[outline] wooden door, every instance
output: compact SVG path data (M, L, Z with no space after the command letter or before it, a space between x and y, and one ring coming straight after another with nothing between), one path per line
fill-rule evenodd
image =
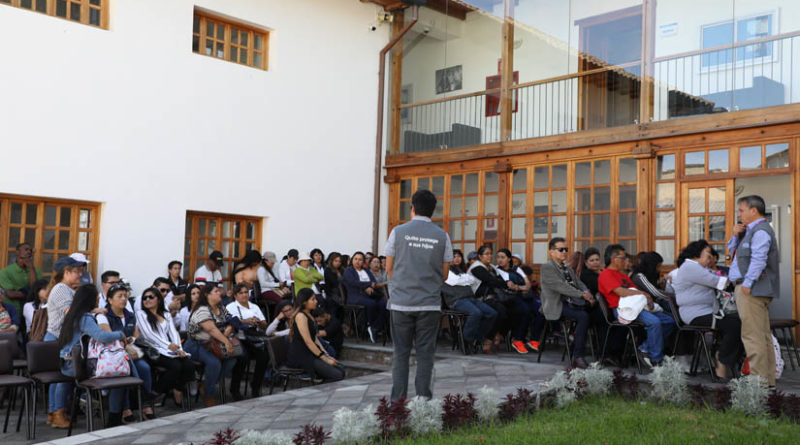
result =
M726 261L726 246L728 237L735 223L734 183L733 179L720 180L697 182L686 182L682 184L681 203L681 246L685 246L690 242L704 238L720 255L720 265Z

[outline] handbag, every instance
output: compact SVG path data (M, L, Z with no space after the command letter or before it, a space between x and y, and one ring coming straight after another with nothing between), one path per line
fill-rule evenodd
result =
M227 351L223 346L221 342L213 338L203 343L203 347L210 352L217 358L221 360L238 357L243 355L243 349L240 341L235 337L230 339L230 341L234 347L234 351Z
M711 328L715 330L717 321L729 314L738 313L735 301L734 294L724 291L717 290L713 304Z
M125 346L122 340L118 340L108 343L102 343L91 338L88 345L87 362L87 366L95 378L101 378L129 376L131 371L130 357L126 351Z
M448 307L452 308L456 302L462 299L474 297L474 294L470 286L454 286L446 283L442 285L441 292L443 295L446 303Z
M513 300L517 297L521 295L519 292L503 288L494 288L493 291L495 298L501 303L505 303Z

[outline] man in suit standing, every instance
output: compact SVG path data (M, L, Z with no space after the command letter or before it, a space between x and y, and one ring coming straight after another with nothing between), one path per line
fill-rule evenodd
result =
M574 347L572 367L584 369L588 367L584 357L585 340L590 318L586 308L594 301L594 297L582 281L578 279L574 271L565 263L569 251L564 238L557 237L550 240L549 245L549 252L550 260L541 266L541 292L542 312L548 321L558 320L562 317L575 320L577 325L574 334Z

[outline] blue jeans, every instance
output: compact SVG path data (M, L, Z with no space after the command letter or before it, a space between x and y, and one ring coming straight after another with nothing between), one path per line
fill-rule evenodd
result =
M226 359L221 361L204 347L190 339L185 342L183 349L192 356L193 359L200 361L204 363L205 397L214 397L217 383L226 375L230 373L236 362L235 358Z
M590 319L589 317L589 313L582 309L574 308L566 304L563 304L562 309L562 317L575 320L576 324L573 343L574 347L573 357L576 359L581 358L585 355L585 341Z
M647 336L645 343L646 352L650 355L652 361L659 362L663 360L664 355L663 350L664 340L673 332L676 327L675 321L670 315L663 312L652 313L644 309L635 320L645 325ZM616 308L614 308L614 316L618 318L618 313Z
M517 298L519 311L527 312L528 316L527 324L518 328L522 331L521 332L519 337L515 335L515 339L522 340L528 338L526 335L528 327L532 320L530 340L538 341L543 331L546 320L544 316L540 311L541 305L541 299L529 299ZM515 334L518 332L515 329Z
M131 368L131 376L139 378L143 381L143 401L147 399L151 393L152 389L152 375L149 363L144 359L133 360L133 366ZM131 397L135 396L134 390L126 391L126 395L123 405L124 409L130 409Z
M386 306L386 302L382 300L375 300L371 298L358 295L347 296L347 303L349 304L365 306L366 310L368 325L370 327L377 333L381 333L386 330L388 317L389 314Z
M60 409L65 409L67 405L69 396L72 390L73 385L72 381L63 383L51 384L48 389L48 412L54 412ZM47 331L44 338L44 341L57 341L57 338Z
M463 330L464 340L470 342L486 339L491 331L497 317L497 312L485 303L480 301L473 297L469 298L463 298L459 300L454 304L453 309L468 314L465 323Z

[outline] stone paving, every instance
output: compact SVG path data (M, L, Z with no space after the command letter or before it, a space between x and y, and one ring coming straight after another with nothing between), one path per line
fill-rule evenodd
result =
M44 424L44 418L40 416L37 428L37 442L66 445L103 441L104 445L133 444L201 443L210 439L216 431L230 427L239 430L250 429L294 434L302 425L313 422L331 428L333 412L342 407L361 409L369 405L376 406L381 397L388 396L391 386L391 373L385 365L384 371L347 379L340 382L296 389L283 392L278 387L274 395L171 415L175 410L157 409L158 419L146 422L65 437L65 432L53 430ZM536 390L556 372L565 368L560 350L550 349L544 353L541 363L536 363L536 354L522 356L510 353L502 353L496 356L475 355L467 356L450 352L450 348L440 347L435 366L434 396L440 398L449 393L461 393L476 391L485 385L495 388L501 396L524 386ZM787 370L777 386L783 391L800 389L800 371L792 371L787 362ZM391 349L362 344L358 349L376 362L388 362ZM22 432L2 435L3 445L10 443L27 443ZM708 374L701 374L691 379L709 384ZM81 417L76 433L82 432L85 424ZM413 367L409 395L413 396ZM16 419L12 416L11 429Z

